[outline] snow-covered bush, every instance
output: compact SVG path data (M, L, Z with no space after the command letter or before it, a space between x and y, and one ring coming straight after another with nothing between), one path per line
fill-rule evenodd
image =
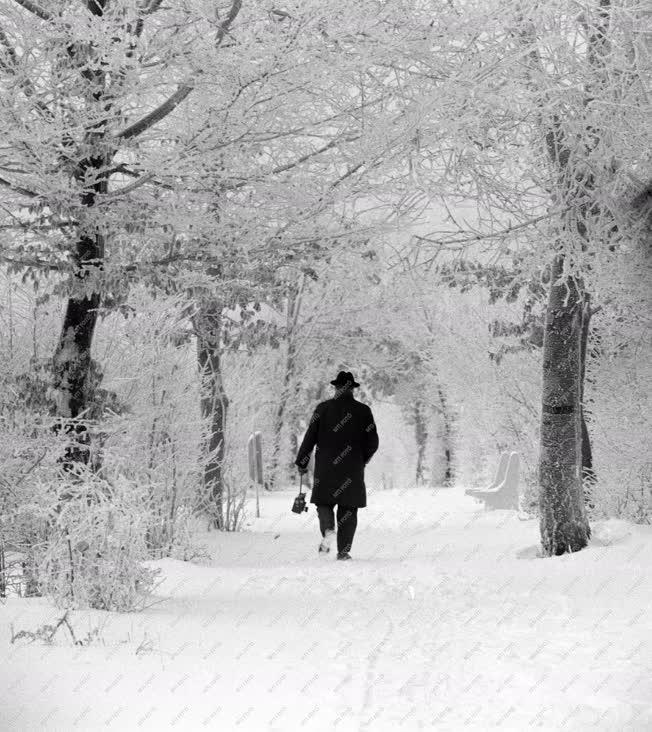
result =
M3 484L3 504L0 513L0 530L6 552L8 593L23 596L50 595L57 605L68 607L88 607L110 610L126 611L141 608L152 588L156 572L143 565L150 557L146 543L146 530L150 517L143 491L125 479L111 485L88 472L75 476L63 476L56 469L38 466L26 480Z
M88 607L105 610L130 611L142 608L153 589L158 570L151 569L143 563L149 558L146 537L150 517L146 491L126 479L118 479L111 484L88 475L85 480L59 485L58 501L50 515L50 529L47 543L39 549L37 559L39 584L61 606Z
M225 531L237 531L242 527L246 518L247 499L251 494L253 485L249 475L248 452L248 440L253 431L260 431L262 435L263 462L268 465L271 454L273 421L272 414L276 406L272 390L274 371L278 353L269 347L262 347L259 352L251 355L244 352L227 353L223 361L225 373L225 386L229 399L226 436L226 449L223 474L223 514Z
M111 315L101 324L96 340L97 351L105 366L105 383L130 407L127 415L110 415L105 419L102 476L112 483L124 479L139 485L149 509L149 519L146 530L147 545L151 557L200 555L202 551L188 540L188 525L201 500L202 471L201 448L206 426L200 415L199 379L195 349L189 335L188 324L180 315L182 301L178 298L153 298L141 289L136 289L129 298L130 316L126 318L116 313Z
M619 254L595 262L592 286L594 293L594 308L587 366L585 397L589 431L592 437L593 459L597 482L592 491L595 516L613 516L640 523L652 523L652 461L650 457L650 415L652 411L652 341L650 337L650 258L644 249L629 241Z
M592 434L594 465L597 481L592 490L595 516L613 516L641 523L652 523L652 461L649 456L652 373L649 366L652 361L652 349L642 338L636 346L616 344L606 331L602 334L602 352L597 362L591 366L589 388L589 428Z
M0 443L0 543L4 545L5 555L5 582L10 593L21 595L41 595L37 569L38 558L48 543L51 534L50 515L56 504L56 496L44 486L56 484L59 467L57 461L64 453L69 441L66 435L52 431L52 420L29 410L0 409L0 433L4 436Z

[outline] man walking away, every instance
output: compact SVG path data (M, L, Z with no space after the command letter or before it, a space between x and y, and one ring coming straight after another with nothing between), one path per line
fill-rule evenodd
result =
M378 448L379 441L371 408L353 398L353 389L359 386L350 372L340 371L336 379L330 382L336 388L334 397L318 404L312 416L295 461L300 473L306 473L312 450L316 445L314 478L310 502L316 504L322 537L319 552L328 552L335 532L335 519L334 508L337 504L337 560L348 560L357 525L357 509L366 506L366 489L364 481L364 468Z

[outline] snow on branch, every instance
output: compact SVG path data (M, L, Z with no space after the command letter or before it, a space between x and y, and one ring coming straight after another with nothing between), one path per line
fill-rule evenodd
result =
M231 26L240 11L242 4L242 0L233 0L231 7L224 22L220 24L217 36L217 46L219 47L227 33L228 33Z
M0 28L0 43L4 48L7 56L8 56L11 67L7 65L7 63L0 58L0 66L8 70L16 66L17 62L17 55L7 36L2 28Z
M158 107L148 114L118 134L116 138L127 139L135 137L159 122L169 114L190 94L194 87L192 84L185 84L180 86L169 98Z
M179 86L175 92L157 108L115 136L120 139L129 139L139 135L151 127L157 124L170 114L178 105L186 99L195 87L191 81ZM233 0L229 11L224 21L220 24L217 35L216 44L219 48L241 8L242 0Z
M277 166L263 175L276 175L280 173L286 172L335 147L343 141L340 138L335 138L316 150L311 151L288 163ZM236 190L251 184L252 180L248 179L236 183L223 185L222 190ZM352 137L345 137L344 141L349 142L358 140L361 136L357 135ZM362 167L359 164L355 169ZM356 171L354 170L346 175Z
M22 195L32 198L38 197L38 194L34 192L16 185L12 183L4 178L0 177L0 185L3 185L9 188L13 191Z
M162 0L151 0L148 2L144 12L146 15L150 15L156 12L162 4Z
M52 19L52 15L47 11L42 8L31 0L15 0L15 2L38 17L44 20L48 21Z
M535 225L541 222L565 214L574 207L569 205L559 210L554 210L520 223L516 224L512 224L498 231L467 234L464 232L460 232L461 236L454 236L450 238L442 239L435 239L430 236L419 235L415 234L414 239L419 242L423 242L436 245L440 248L447 247L455 247L467 245L486 240L499 239L510 235L518 231ZM436 259L438 254L415 265L409 269L430 265ZM392 268L399 266L395 263L389 267Z

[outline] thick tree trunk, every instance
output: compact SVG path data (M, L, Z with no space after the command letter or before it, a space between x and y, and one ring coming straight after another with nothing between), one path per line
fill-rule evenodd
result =
M92 341L97 320L97 312L100 302L100 294L94 294L89 297L68 299L62 330L54 357L54 374L58 411L58 416L68 420L75 420L82 417L89 405L92 395L89 380ZM88 464L90 452L90 441L85 425L73 422L66 425L66 430L75 436L74 443L67 448L63 462L64 470L72 470L75 464Z
M220 340L222 321L222 307L218 302L201 304L194 321L194 325L197 337L197 348L198 362L202 383L201 412L203 418L209 420L209 434L205 445L203 479L206 494L210 497L214 528L224 529L224 490L223 467L225 452L225 441L228 400L224 387L221 370L221 361Z
M108 171L115 152L115 145L107 136L107 124L103 121L88 128L78 149L72 146L65 163L81 152L73 174L77 183L81 185L80 203L88 212L88 223L81 226L73 252L75 270L73 294L68 300L62 329L53 359L54 384L59 415L64 421L54 429L60 430L63 425L69 433L76 432L76 438L71 446L67 448L63 461L64 470L73 471L76 465L88 464L90 456L90 437L86 427L74 421L83 416L93 399L94 386L90 379L92 344L101 300L99 283L88 283L91 275L101 270L105 252L105 233L93 219L92 210L97 206L98 200L108 192ZM88 108L91 112L102 106L105 114L111 109L111 100L106 98L106 69L97 56L80 53L74 44L67 48L71 66L84 82L80 87L85 95ZM86 3L88 11L101 18L104 11L104 2Z
M68 299L62 328L53 359L53 376L58 415L64 421L56 426L57 432L63 428L70 434L75 435L62 460L63 468L68 472L73 471L76 465L87 465L90 457L90 437L86 426L76 421L84 416L93 399L94 385L90 382L91 351L101 298L98 290L88 294L74 295ZM84 287L84 281L92 272L100 270L104 254L105 243L103 235L98 232L92 235L81 235L76 244L74 253L77 269L74 285L80 290ZM106 158L99 157L84 161L80 165L79 175L83 176L89 170L96 174L97 181L88 192L82 196L82 204L88 208L95 206L97 194L104 194L107 190L107 182L99 171L106 165Z
M540 490L540 529L543 552L549 556L578 551L586 546L590 537L590 529L584 507L582 487L582 458L581 361L584 303L582 290L575 281L568 278L560 282L563 271L564 258L560 255L555 258L551 270L551 281L545 323L543 362L543 391L539 474Z

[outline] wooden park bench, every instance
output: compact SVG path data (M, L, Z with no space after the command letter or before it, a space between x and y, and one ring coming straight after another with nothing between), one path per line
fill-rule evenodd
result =
M519 455L515 452L502 454L496 475L491 485L485 489L466 489L466 494L483 501L486 509L506 509L519 510Z

